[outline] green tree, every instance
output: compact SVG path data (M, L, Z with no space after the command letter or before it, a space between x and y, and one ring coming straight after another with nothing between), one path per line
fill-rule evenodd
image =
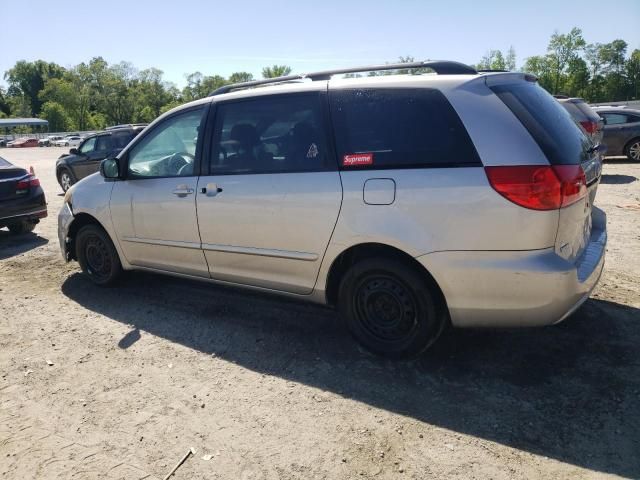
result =
M640 99L640 49L635 49L631 54L625 65L626 71L627 88L626 89L627 94L626 99Z
M556 31L552 36L547 49L547 57L554 74L553 93L558 93L561 86L561 79L572 61L579 57L580 53L584 48L586 44L583 38L581 29L575 27L567 34L560 34Z
M290 75L291 71L291 67L284 65L274 65L269 67L264 67L262 70L262 75L265 79L269 78L273 78Z
M49 123L49 130L55 132L60 132L69 131L72 127L72 122L69 116L60 103L49 101L42 105L40 117L48 121Z
M28 103L28 112L25 112L27 117L39 114L43 103L39 97L39 93L44 87L45 82L51 78L61 78L65 70L60 66L54 63L48 63L42 60L38 60L34 62L29 62L22 60L16 63L14 67L5 72L4 77L11 89L25 97Z
M229 77L228 82L231 83L237 83L253 81L254 79L253 75L251 73L245 72L235 72Z
M516 54L515 50L513 46L510 46L510 47L505 58L505 69L511 71L515 71L516 69Z

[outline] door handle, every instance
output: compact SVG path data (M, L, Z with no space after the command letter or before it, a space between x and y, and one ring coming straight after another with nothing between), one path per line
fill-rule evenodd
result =
M188 195L193 194L194 190L191 188L189 188L185 185L179 185L172 193L177 196L180 197L185 197Z
M217 186L217 184L213 183L208 183L205 188L204 186L202 189L202 193L203 193L210 197L216 196L217 194L222 192L223 190L222 188Z

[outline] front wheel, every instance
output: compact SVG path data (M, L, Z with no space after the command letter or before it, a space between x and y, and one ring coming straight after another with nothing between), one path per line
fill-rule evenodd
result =
M88 225L81 228L76 237L75 241L77 258L83 272L96 284L100 286L106 286L113 285L118 279L122 272L122 268L117 251L107 233L100 227L96 225Z
M629 143L625 149L625 155L631 160L636 161L640 161L640 139L634 139Z
M357 263L348 270L341 282L338 300L339 310L353 336L368 350L381 355L395 358L412 357L418 355L435 342L440 335L446 322L446 315L438 293L425 274L409 263L398 260L381 258L364 260Z
M72 178L70 171L65 168L63 168L60 172L58 177L59 183L63 191L64 192L65 192L72 186L74 182L73 177Z

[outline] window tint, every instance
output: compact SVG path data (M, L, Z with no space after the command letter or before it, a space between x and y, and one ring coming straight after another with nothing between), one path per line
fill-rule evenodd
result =
M113 148L122 149L134 138L135 134L134 132L118 132L112 134L112 138Z
M607 125L611 125L622 124L627 123L627 116L623 114L614 114L606 113L608 114L604 114L605 120Z
M322 125L321 107L319 94L301 95L273 96L257 98L249 100L219 104L217 108L213 150L210 165L211 174L297 172L327 169L328 157Z
M566 110L548 93L540 86L532 82L522 82L513 84L501 85L490 87L496 94L508 107L526 128L537 143L551 164L578 164L591 158L588 150L591 145L590 140L575 122Z
M342 167L350 168L367 166L371 168L383 168L437 166L479 165L480 161L464 127L453 109L441 92L430 89L405 89L399 90L371 89L341 90L331 93L331 110L339 160Z
M628 115L627 123L633 123L640 122L640 116L632 115Z
M96 137L93 137L86 140L79 149L80 153L87 154L94 151L95 150L96 142ZM68 140L73 140L74 138L72 137Z
M199 108L169 117L159 124L136 145L131 150L128 155L129 161L128 167L129 175L133 177L169 177L194 175L194 165L197 140L204 108Z
M105 151L110 150L111 141L110 140L110 136L108 135L104 135L97 137L95 150L98 151Z

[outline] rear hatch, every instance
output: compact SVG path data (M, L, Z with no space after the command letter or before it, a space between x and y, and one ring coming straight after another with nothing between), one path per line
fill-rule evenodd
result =
M587 135L574 121L569 113L547 92L534 81L521 81L519 82L496 85L490 87L522 123L529 132L545 155L555 173L560 177L564 174L563 189L571 193L566 196L569 200L563 203L559 211L559 222L555 245L556 253L572 263L582 254L590 238L592 223L591 212L599 181L602 167L600 155Z
M27 176L28 172L23 168L17 167L0 157L0 201L11 200L19 197L20 196L17 192L18 182Z

